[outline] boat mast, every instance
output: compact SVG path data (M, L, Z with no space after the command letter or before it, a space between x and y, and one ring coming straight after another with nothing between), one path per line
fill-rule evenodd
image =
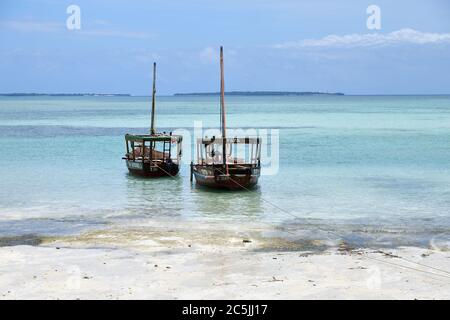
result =
M221 45L220 50L220 59L221 79L221 84L220 88L221 92L220 100L221 112L221 117L222 137L226 139L226 124L225 113L224 92L224 74L223 53L223 48Z
M220 50L220 58L221 80L221 94L220 98L221 114L222 139L222 144L223 148L222 152L223 164L225 166L226 170L226 174L228 175L228 166L226 162L226 119L225 114L226 114L224 98L224 73L223 52L223 48L221 45Z
M155 83L156 73L156 64L154 61L153 68L153 82L152 101L151 122L151 127L150 132L152 135L156 133L155 126L155 119L154 121L155 113L155 101L156 87Z

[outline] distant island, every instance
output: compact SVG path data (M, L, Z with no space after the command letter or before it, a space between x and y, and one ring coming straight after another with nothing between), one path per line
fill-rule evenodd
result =
M235 95L236 96L300 96L321 95L344 95L344 93L340 93L312 92L302 92L280 91L232 91L228 92L225 92L225 95L231 96ZM174 96L213 96L220 95L220 92L207 92L203 93L175 93Z
M283 91L231 91L229 92L225 92L226 95L231 96L303 96L326 95L344 95L344 93L334 92L336 93L322 92L305 92ZM19 97L38 97L43 96L66 97L130 97L135 95L128 94L124 94L94 93L0 93L0 96ZM220 95L220 92L195 92L193 93L176 93L172 96L216 96Z
M129 94L111 94L91 93L72 93L74 94L66 93L58 93L54 94L42 93L0 93L0 96L21 96L19 97L26 96L55 96L59 97L64 96L64 97L69 96L117 96L132 96Z

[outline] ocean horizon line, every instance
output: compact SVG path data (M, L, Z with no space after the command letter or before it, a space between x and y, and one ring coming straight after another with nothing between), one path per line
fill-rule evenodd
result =
M450 93L359 93L335 93L313 92L293 92L273 91L265 93L261 91L248 92L250 93L231 91L233 92L225 92L225 95L234 96L297 96L354 96L449 96ZM0 93L0 97L152 97L148 94L111 93ZM219 95L219 93L213 92L207 92L203 93L170 93L158 94L159 97L172 97L195 96L214 96Z

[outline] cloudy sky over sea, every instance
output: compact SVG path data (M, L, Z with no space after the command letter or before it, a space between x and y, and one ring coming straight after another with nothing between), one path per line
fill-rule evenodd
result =
M447 93L450 86L450 3L443 0L421 1L295 1L291 0L203 1L109 1L3 0L0 4L0 86L2 93L11 92L84 92L150 94L152 61L158 62L158 93L217 91L218 85L218 51L220 44L225 47L227 90L337 91L352 94L432 94ZM71 15L66 9L73 4L80 8L80 29L67 29L67 20ZM380 8L380 29L368 29L367 19L372 15L366 11L371 4Z

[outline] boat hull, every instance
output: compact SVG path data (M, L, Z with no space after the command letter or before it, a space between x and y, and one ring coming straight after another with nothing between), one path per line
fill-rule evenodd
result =
M244 190L252 188L256 186L258 182L259 176L259 168L255 170L250 169L245 173L229 173L228 175L222 174L221 170L219 175L214 169L210 170L205 170L200 167L194 166L193 169L193 174L198 185L216 189L239 190Z
M179 166L173 162L171 163L166 162L159 164L156 166L150 166L150 163L144 163L140 161L126 160L127 167L130 173L134 175L143 177L152 178L170 176L176 176L179 171Z

